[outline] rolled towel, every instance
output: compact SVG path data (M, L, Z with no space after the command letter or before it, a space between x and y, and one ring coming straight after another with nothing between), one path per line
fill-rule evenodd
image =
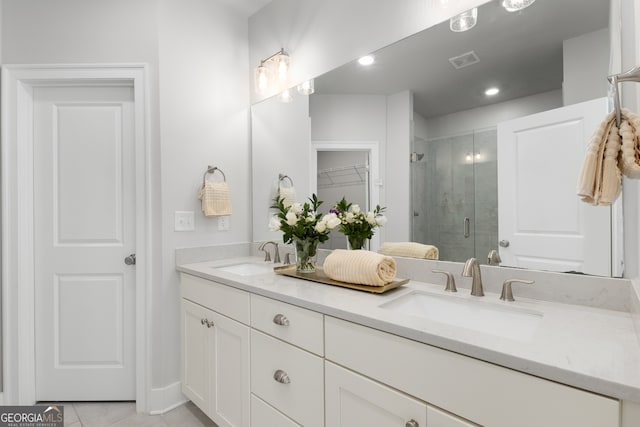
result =
M232 211L230 194L228 186L226 182L220 182L206 181L200 191L198 197L202 202L202 210L205 216L220 216L231 215Z
M432 245L423 244L415 242L384 242L381 246L378 252L385 255L426 259L437 260L439 259L439 251L437 247Z
M324 273L330 278L337 281L378 287L383 286L393 281L396 275L396 263L393 258L369 251L363 250L350 250L336 249L324 260L323 267Z

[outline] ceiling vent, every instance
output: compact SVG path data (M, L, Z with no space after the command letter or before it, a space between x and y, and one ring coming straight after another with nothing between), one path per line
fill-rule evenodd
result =
M461 69L469 66L479 62L479 59L477 55L473 50L469 52L465 53L455 57L449 58L449 62L457 69Z

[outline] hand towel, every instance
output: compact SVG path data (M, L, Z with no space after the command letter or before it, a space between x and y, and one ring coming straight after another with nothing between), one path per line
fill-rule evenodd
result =
M640 178L640 117L626 109L622 109L621 118L620 134L622 138L622 152L620 156L620 168L623 174L631 178Z
M436 260L439 260L439 252L438 248L432 245L428 245L415 242L384 242L381 246L378 252L385 255L392 256L396 256Z
M282 199L285 208L289 207L296 202L296 193L294 187L283 187L279 186L278 191L278 199Z
M577 193L585 202L595 205L609 205L614 201L621 191L621 175L618 163L618 155L621 147L619 131L615 123L615 112L611 112L606 116L589 141L578 183Z
M349 283L359 284L371 286L383 286L393 281L396 275L396 263L394 259L374 252L363 250L350 250L336 249L324 260L323 269L326 275L333 280Z
M232 211L230 194L228 186L226 182L218 182L206 181L200 191L198 198L201 200L202 210L205 216L220 216L231 215Z

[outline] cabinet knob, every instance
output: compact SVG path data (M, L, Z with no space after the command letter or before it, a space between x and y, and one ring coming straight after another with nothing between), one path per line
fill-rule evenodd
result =
M287 373L282 370L277 370L274 374L273 378L278 382L282 384L289 384L291 381Z
M405 427L419 427L419 423L413 419L409 421L405 424Z
M206 323L207 319L203 318L201 320L201 325L204 325Z
M277 314L273 319L273 323L274 323L281 326L289 326L290 323L288 318L284 315L282 314Z
M213 323L215 322L211 321L207 320L209 319L205 319L205 324L206 324L208 328L210 328L216 325Z

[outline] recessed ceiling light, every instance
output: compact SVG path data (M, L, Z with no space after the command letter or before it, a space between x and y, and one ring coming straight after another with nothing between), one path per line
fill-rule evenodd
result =
M529 6L535 2L535 0L505 0L502 2L502 6L509 12L515 12L524 9Z
M371 55L367 55L358 59L359 64L365 66L366 66L370 65L374 63L374 57Z
M499 93L499 89L495 87L490 87L492 88L488 88L485 92L485 95L489 96L493 96Z

